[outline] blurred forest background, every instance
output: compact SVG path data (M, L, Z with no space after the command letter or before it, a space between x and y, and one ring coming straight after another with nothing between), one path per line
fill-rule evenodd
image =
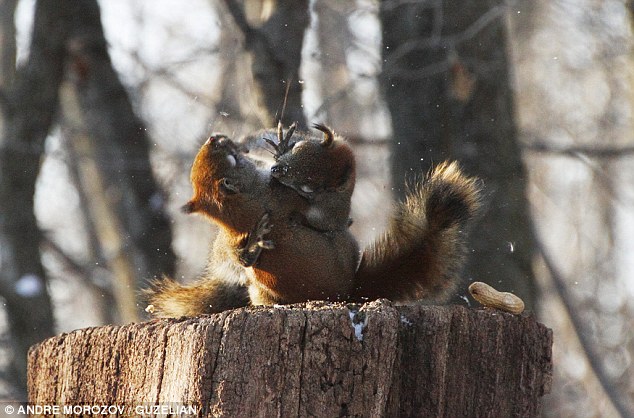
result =
M29 346L49 336L81 327L143 320L145 316L137 295L148 279L165 274L189 281L201 271L215 230L202 219L181 214L177 209L190 197L189 169L197 148L213 130L235 137L276 124L325 122L347 138L356 150L360 168L353 203L353 231L363 245L383 230L392 200L402 197L404 183L446 158L458 159L469 173L485 179L486 209L471 236L472 255L465 272L466 280L482 280L520 295L554 334L555 378L543 412L546 417L633 417L634 413L634 63L633 7L624 0L417 0L187 0L37 0L0 0L0 399L25 399L25 357ZM453 302L468 304L465 289Z

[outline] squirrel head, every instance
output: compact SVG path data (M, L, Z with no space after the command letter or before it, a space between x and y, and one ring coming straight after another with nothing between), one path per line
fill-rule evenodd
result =
M319 138L313 135L304 135L302 139L295 143L291 150L279 156L276 163L271 169L271 175L283 184L294 189L301 195L309 199L313 198L317 193L330 192L352 193L355 182L355 160L353 152L347 144L327 127L323 125L314 125L314 127L324 133L323 138Z
M257 175L254 164L242 154L242 150L230 139L226 135L216 134L209 137L197 153L191 171L190 177L193 189L193 197L181 208L184 213L200 213L221 222L230 217L230 214L225 214L234 204L240 204L239 200L243 198L242 190L250 187L253 177Z

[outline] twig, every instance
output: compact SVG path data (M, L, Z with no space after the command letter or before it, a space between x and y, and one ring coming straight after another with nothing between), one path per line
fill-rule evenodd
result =
M43 245L44 245L56 255L60 258L64 265L77 275L87 285L101 292L107 292L110 296L110 287L105 283L101 284L91 279L94 269L87 268L76 261L63 250L56 242L46 235L43 235L42 240Z
M242 7L234 0L225 0L224 2L239 29L241 30L247 39L248 39L256 35L257 30L250 25L247 20Z
M611 148L605 147L577 146L557 147L544 142L533 142L521 144L523 149L532 152L574 156L585 155L598 158L617 158L628 157L634 154L634 146L610 147Z
M459 44L473 38L481 31L493 22L502 16L507 9L507 5L500 5L492 8L481 16L463 31L456 34L439 37L437 35L424 39L415 39L402 43L389 57L390 63L384 67L384 72L396 72L392 69L397 66L398 61L413 52L430 48L444 48L451 51Z

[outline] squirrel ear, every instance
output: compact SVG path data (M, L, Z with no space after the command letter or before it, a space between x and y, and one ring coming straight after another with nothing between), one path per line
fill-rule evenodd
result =
M324 137L321 143L320 144L324 147L331 147L334 141L334 134L330 128L322 124L313 124L313 127L318 130L324 133Z
M191 214L197 212L199 209L196 201L195 200L191 200L181 207L181 211L186 214Z

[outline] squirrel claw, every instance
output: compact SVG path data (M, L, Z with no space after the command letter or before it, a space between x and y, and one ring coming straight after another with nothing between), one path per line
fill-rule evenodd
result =
M274 249L274 245L273 241L264 239L264 236L271 231L272 225L269 225L270 214L265 213L261 218L256 226L248 235L246 239L246 243L238 250L238 258L241 264L246 267L253 266L257 261L263 249L269 250Z
M260 248L264 249L271 250L275 248L273 241L269 240L259 240L258 243L257 243Z
M256 244L259 248L264 249L273 249L274 245L273 241L264 239L264 236L270 232L271 232L273 225L269 224L270 215L266 212L262 217L258 223L256 227L252 232L253 237L257 239Z
M275 151L274 157L276 159L289 151L293 146L289 146L290 140L297 126L296 122L290 125L286 133L284 134L283 126L281 120L279 120L277 128L277 136L278 142L277 144L272 140L268 138L264 137L264 141L273 147Z
M260 220L255 228L252 233L260 239L265 235L270 232L273 226L268 223L271 216L267 213L265 213Z

